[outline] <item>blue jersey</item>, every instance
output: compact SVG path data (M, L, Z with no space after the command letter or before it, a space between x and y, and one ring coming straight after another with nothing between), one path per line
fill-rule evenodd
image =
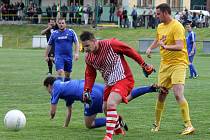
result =
M196 35L192 30L190 33L189 31L186 39L187 41L187 46L188 54L192 51L193 45L193 44L196 40ZM195 49L196 49L196 48L195 47ZM195 51L195 50L194 49L194 51Z
M60 56L67 56L72 58L72 51L73 43L74 43L78 42L78 38L75 32L71 29L66 29L63 31L57 30L52 33L48 42L48 44L52 46L54 43L55 47L55 57Z
M82 103L82 96L84 89L84 80L71 80L67 82L63 82L59 80L56 80L53 85L52 89L51 98L51 104L57 104L59 100L60 99L64 99L66 103L66 106L71 106L74 102L75 101L81 101ZM103 98L104 86L103 84L96 84L98 83L94 84L91 94L92 102L91 106L84 105L85 110L84 111L85 116L90 116L97 113L101 113L102 111Z

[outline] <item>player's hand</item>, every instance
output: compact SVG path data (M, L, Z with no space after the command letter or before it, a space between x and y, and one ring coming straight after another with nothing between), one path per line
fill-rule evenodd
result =
M89 104L89 106L92 102L91 96L89 91L87 90L83 92L83 102Z
M156 72L156 71L153 65L147 64L145 63L142 67L144 76L148 78L148 76L154 72Z
M49 61L49 57L47 57L49 56L45 57L45 61L48 62Z
M79 54L77 53L75 54L74 55L74 59L77 61L79 58Z
M150 58L151 58L151 51L152 51L150 47L146 50L147 57Z
M52 29L52 26L49 22L48 25L48 29Z
M194 55L194 50L192 50L189 55L190 56Z

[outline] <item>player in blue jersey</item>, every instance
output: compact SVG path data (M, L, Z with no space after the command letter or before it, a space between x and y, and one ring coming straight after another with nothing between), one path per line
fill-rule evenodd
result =
M50 76L46 78L45 79L43 85L46 87L51 96L51 109L50 113L51 119L53 119L56 113L56 107L59 100L60 99L64 99L66 103L67 111L66 117L63 127L67 127L70 121L72 112L72 105L75 101L79 101L83 102L83 100L84 80L72 80L65 82L63 82L59 79L54 78L56 77ZM96 118L97 114L97 113L101 113L103 112L102 108L103 104L104 85L102 84L95 83L92 90L91 97L91 104L84 104L84 108L85 124L87 128L95 128L99 127L106 126L106 119L105 117L101 118ZM129 96L127 96L127 100L130 101L135 98L144 94L151 92L155 92L158 90L162 91L160 92L165 92L164 89L160 89L155 85L151 85L153 86L147 86L134 88Z
M79 43L78 38L75 32L71 29L67 29L65 20L63 18L59 18L57 22L59 29L60 30L57 30L52 33L48 42L48 46L45 52L45 59L47 62L49 58L48 56L50 49L54 43L55 47L55 65L58 77L65 81L67 81L70 79L70 75L72 71L73 51L73 42L76 46L74 53L74 59L77 60L78 60L79 56Z
M191 24L187 24L186 27L187 32L188 30L188 34L186 38L187 42L187 48L189 60L189 65L190 75L190 79L195 78L199 77L198 76L197 72L193 64L194 57L196 53L196 41L195 43L196 39L196 35L192 30Z

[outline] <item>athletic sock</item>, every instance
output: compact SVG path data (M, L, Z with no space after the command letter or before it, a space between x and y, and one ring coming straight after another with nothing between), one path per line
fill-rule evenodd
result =
M189 64L190 76L192 79L193 77L193 68L192 64Z
M118 117L116 109L109 109L107 110L106 123L106 136L110 137L112 140L112 138L116 124L118 120Z
M96 128L106 126L106 118L96 118L95 121L95 126L91 127L93 128Z
M53 74L52 73L52 71L53 65L51 60L49 60L48 63L48 67L49 73Z
M156 92L156 89L154 87L150 86L143 86L145 87L134 88L131 93L131 95L134 99L135 98L139 96L143 95L147 93L154 92Z
M195 68L193 64L192 65L192 70L195 77L197 76L197 73Z
M183 120L186 126L191 126L190 116L189 115L189 110L188 103L185 99L183 102L179 103L180 107Z
M164 107L164 102L161 102L157 100L156 105L155 113L156 121L155 122L157 126L160 126L160 123L162 114Z

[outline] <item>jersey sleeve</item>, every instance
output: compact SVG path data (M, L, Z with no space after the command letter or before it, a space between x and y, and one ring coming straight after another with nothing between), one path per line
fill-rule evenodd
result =
M73 36L73 42L75 43L79 42L78 39L77 34L73 31L75 30L69 30L72 32Z
M49 40L48 41L48 45L53 45L54 43L54 34L55 36L54 31L50 36Z
M131 58L137 62L138 64L142 66L142 64L146 63L144 61L144 60L140 54L134 49L130 47L126 44L116 39L112 39L111 41L111 45L114 51L115 52L121 54L123 54Z
M190 41L195 42L196 38L196 36L194 32L191 32L191 36L192 40Z
M88 64L86 64L85 75L85 81L84 90L89 89L91 92L96 78L97 73L95 68L92 66Z
M54 83L51 95L51 104L55 104L54 105L58 103L60 94L61 93L59 83Z
M177 40L184 40L185 38L185 31L181 24L176 24L173 32L175 42Z

